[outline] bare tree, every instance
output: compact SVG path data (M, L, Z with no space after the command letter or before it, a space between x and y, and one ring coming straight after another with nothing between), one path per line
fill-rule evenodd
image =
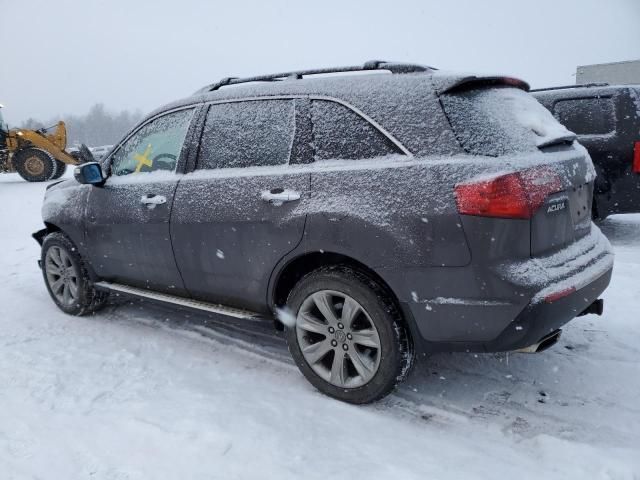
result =
M133 126L142 118L142 113L138 111L132 112L126 110L116 113L107 110L102 103L97 103L90 108L86 115L64 115L62 118L67 125L68 145L84 143L90 146L108 145L116 142ZM22 123L21 128L37 129L56 124L58 120L57 118L44 123L30 117Z

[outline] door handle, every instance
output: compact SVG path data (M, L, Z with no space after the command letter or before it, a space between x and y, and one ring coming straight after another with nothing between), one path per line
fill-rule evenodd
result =
M268 202L274 205L280 205L285 202L296 201L300 199L301 197L300 193L293 190L284 189L280 188L275 188L270 190L266 190L261 193L261 197L263 201Z
M148 208L153 208L157 205L166 204L166 197L162 195L149 194L141 197L141 203L147 205Z

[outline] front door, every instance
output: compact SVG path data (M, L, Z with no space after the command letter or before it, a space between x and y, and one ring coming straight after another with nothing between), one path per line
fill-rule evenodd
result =
M110 175L103 187L93 187L89 195L87 213L87 242L90 262L99 277L121 283L176 294L184 294L184 286L174 259L169 230L169 218L178 181L176 167L184 163L187 149L182 149L193 114L193 108L176 111L152 119L125 141L108 160Z
M289 163L300 149L293 144L296 134L295 101L290 98L246 101L211 105L206 118L195 172L184 175L177 189L171 220L172 239L177 261L187 289L197 299L259 311L266 308L267 284L274 267L279 260L298 245L303 236L310 185L310 172Z

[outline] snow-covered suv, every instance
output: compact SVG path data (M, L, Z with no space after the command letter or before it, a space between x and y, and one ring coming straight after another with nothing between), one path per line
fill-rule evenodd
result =
M415 351L538 351L555 343L561 326L579 314L601 312L599 297L610 281L613 259L608 242L591 221L591 200L595 171L584 147L527 93L528 84L513 78L449 74L419 65L371 62L363 66L287 73L242 79L227 78L152 113L129 133L100 164L90 162L76 168L76 178L49 187L42 210L46 228L33 235L41 243L44 280L54 302L66 313L80 315L95 311L113 291L243 318L276 318L285 325L290 352L306 378L321 391L347 402L366 403L386 395L409 371ZM365 70L370 74L351 75L345 73Z

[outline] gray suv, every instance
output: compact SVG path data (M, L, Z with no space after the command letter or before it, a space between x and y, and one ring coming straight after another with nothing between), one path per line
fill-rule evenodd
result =
M88 314L103 305L111 291L242 318L269 318L285 332L291 354L305 377L322 392L350 403L369 403L389 393L409 372L416 352L451 351L540 351L556 342L560 327L578 315L603 311L599 296L610 282L613 260L610 245L591 220L591 201L595 171L585 148L527 93L528 84L513 78L451 74L418 65L372 61L363 66L293 72L240 79L230 77L153 112L118 143L101 163L89 162L76 168L75 178L49 186L42 209L45 228L33 235L42 245L41 265L46 286L58 307L72 315Z

